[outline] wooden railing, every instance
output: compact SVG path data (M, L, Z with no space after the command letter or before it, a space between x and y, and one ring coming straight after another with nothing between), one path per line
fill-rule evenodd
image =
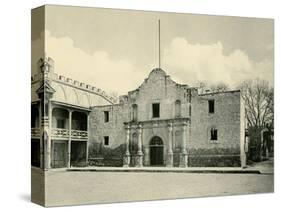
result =
M52 137L61 138L69 138L69 131L68 129L52 128ZM87 131L75 130L71 130L71 138L76 139L87 139L88 137L88 133Z
M85 140L88 136L88 132L87 131L75 130L71 130L71 137L74 138L85 138Z
M69 137L69 131L68 129L56 128L52 128L51 135L53 137L60 138L64 138L68 139ZM76 139L87 139L88 137L88 133L87 131L75 130L71 130L71 138ZM31 128L31 137L34 138L39 138L40 136L40 128Z
M64 138L68 138L69 136L69 130L60 128L52 128L52 137Z

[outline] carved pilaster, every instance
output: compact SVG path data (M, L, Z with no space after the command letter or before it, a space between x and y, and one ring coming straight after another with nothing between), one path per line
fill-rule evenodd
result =
M144 151L144 164L145 166L149 166L150 164L150 148L148 147L146 147Z
M169 167L173 167L173 157L172 142L172 138L173 128L172 123L169 123L168 126L168 150L167 155L166 166Z
M143 165L143 159L142 144L142 127L140 124L138 127L138 149L136 159L136 166L138 167L142 167Z
M130 163L130 155L129 148L130 132L130 128L128 125L126 128L126 138L125 145L126 149L125 154L123 158L123 167L129 167Z
M182 142L180 157L180 167L187 167L188 162L188 158L186 149L187 135L187 125L189 125L185 122L184 121L182 128L183 131Z

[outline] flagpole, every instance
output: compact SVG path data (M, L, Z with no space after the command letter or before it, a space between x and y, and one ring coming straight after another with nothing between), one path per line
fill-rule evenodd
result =
M159 35L158 40L159 43L158 44L159 49L158 50L158 55L159 59L158 57L159 61L159 70L161 67L161 47L160 43L161 45L160 38L160 18L158 21L158 37Z

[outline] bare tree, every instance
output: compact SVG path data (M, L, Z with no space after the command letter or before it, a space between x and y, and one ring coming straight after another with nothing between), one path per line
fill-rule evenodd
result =
M242 97L245 101L246 115L248 122L251 127L262 127L266 125L268 123L272 124L273 122L273 118L274 110L273 106L274 96L274 92L272 87L270 87L268 82L264 80L258 78L254 80L247 80L243 82L239 85L239 89L241 90Z

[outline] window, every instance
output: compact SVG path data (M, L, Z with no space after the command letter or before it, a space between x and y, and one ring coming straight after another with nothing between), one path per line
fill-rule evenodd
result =
M218 140L218 130L213 128L211 130L211 140L214 141Z
M132 107L133 111L133 116L132 121L137 121L137 106L135 103Z
M57 119L57 128L63 128L61 129L65 128L65 120L63 119Z
M109 122L109 111L104 111L104 122Z
M176 100L175 105L175 117L181 117L181 101L180 100Z
M214 100L210 100L208 101L209 109L209 113L214 113L215 111L214 104Z
M107 146L109 145L109 136L104 136L104 145Z
M155 118L159 118L160 116L160 104L158 103L153 103L152 106L152 114L153 112L152 117Z

